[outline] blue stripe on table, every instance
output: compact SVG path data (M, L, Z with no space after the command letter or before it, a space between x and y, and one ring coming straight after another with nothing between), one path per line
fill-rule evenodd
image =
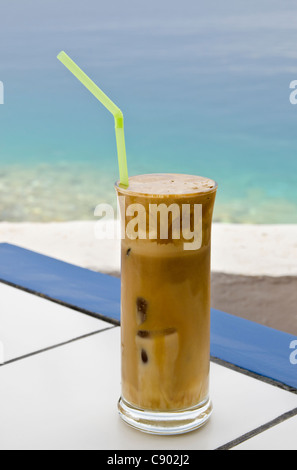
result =
M83 311L109 321L116 323L120 322L120 279L72 265L16 246L7 244L0 244L0 281L7 283L11 285L20 287L31 292Z
M0 281L36 294L112 323L120 325L120 279L104 274L98 273L79 267L9 244L0 244ZM229 363L297 389L297 365L291 364L290 357L292 350L290 346L292 342L297 340L295 336L216 310L212 309L211 338L211 355Z
M274 329L248 320L213 309L212 310L211 341L211 355L215 357L255 373L280 382L296 389L297 389L297 365L291 364L290 357L293 351L290 347L292 342L297 340L297 337Z

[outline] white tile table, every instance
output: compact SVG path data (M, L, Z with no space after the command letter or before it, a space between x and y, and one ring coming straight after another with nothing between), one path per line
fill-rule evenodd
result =
M214 406L213 416L207 426L188 434L169 437L144 434L127 426L118 416L117 403L120 391L120 280L90 271L7 244L0 244L0 386L0 450L39 449L92 449L105 450L114 456L114 451L178 451L225 449L286 449L297 450L297 363L292 359L292 345L297 344L296 337L212 309L211 350L213 358L211 368L211 394Z
M214 413L208 425L194 432L180 436L168 437L151 436L137 431L129 427L121 421L117 413L116 405L120 392L120 327L113 328L16 361L0 367L0 449L116 449L122 450L145 449L161 450L178 449L216 449L235 441L254 430L297 408L297 395L262 381L220 365L212 363L211 372L211 391L214 404Z
M0 282L0 342L2 346L4 361L8 362L20 357L25 356L56 345L70 341L78 337L89 334L112 326L105 322L50 301L4 284Z

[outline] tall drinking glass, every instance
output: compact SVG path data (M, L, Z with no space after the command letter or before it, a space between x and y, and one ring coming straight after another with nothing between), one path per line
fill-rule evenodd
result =
M197 176L176 174L153 174L130 177L128 189L117 182L115 186L118 197L122 223L121 286L121 342L122 392L118 405L120 415L125 422L142 431L157 434L180 434L196 429L207 422L212 412L212 405L209 394L210 342L210 263L212 218L217 186L213 180Z

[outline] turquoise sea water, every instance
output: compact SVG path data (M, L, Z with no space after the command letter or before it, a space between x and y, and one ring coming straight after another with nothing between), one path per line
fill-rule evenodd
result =
M184 3L152 0L148 6L138 1L114 2L106 5L96 0L77 1L1 0L0 56L0 80L4 83L5 101L0 107L0 220L15 221L38 221L92 219L95 206L102 202L116 203L113 185L118 175L113 118L56 59L57 52L64 49L124 111L129 173L177 172L198 174L216 179L219 185L215 216L215 221L265 223L297 223L297 107L289 103L290 83L297 78L297 32L294 22L297 12L295 1L253 0L249 2L211 0L207 2L190 0Z

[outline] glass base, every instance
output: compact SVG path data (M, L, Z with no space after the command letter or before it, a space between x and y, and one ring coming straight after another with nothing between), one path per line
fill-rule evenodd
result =
M213 410L212 404L210 400L205 401L194 407L185 410L168 412L158 412L143 410L135 407L128 403L121 397L118 403L118 407L119 413L124 422L125 422L132 427L147 433L161 435L173 435L186 433L199 428L205 424L209 420Z

